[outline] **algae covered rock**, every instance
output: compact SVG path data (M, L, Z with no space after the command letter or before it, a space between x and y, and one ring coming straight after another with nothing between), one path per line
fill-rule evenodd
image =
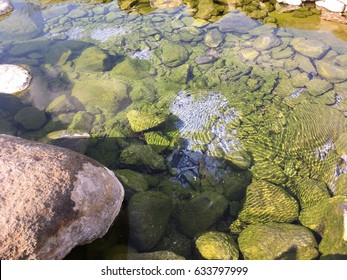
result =
M258 51L261 51L268 50L275 47L279 46L281 43L281 41L276 35L272 34L266 34L260 36L255 40L253 44L253 48Z
M136 80L145 78L149 76L150 64L148 61L140 59L132 59L128 57L127 56L124 60L115 65L113 69L110 72L112 76L122 76Z
M154 151L152 147L148 145L131 145L125 149L121 153L120 158L120 162L125 165L129 165L137 167L151 170L156 171L161 171L166 169L164 158L160 155Z
M111 80L97 79L93 77L88 79L78 80L75 84L72 90L72 96L78 99L83 106L85 107L86 111L95 109L96 108L108 114L117 112L126 104L128 96L127 93L127 85L122 82L115 80Z
M328 51L330 48L329 46L325 44L318 40L301 38L296 38L291 41L292 46L295 50L300 53L306 56L318 59L322 58Z
M206 45L212 48L218 47L223 41L224 39L224 34L220 33L217 29L213 29L206 33L206 34L204 38L204 41Z
M237 260L239 257L239 253L238 246L230 235L222 232L211 231L203 234L199 236L195 242L195 246L203 258L209 260Z
M282 184L286 182L287 178L284 172L281 167L276 164L272 162L266 161L255 164L252 169L253 175L257 180L263 180L276 184Z
M180 231L189 237L192 237L198 233L206 230L220 219L227 208L228 204L227 200L222 195L212 192L208 192L206 191L193 198L182 206L179 212L178 220L179 224Z
M127 198L130 198L134 193L146 191L147 190L149 186L147 181L144 175L135 171L128 169L124 169L120 170L115 170L114 172L122 184L125 189L125 193Z
M329 192L327 187L325 183L312 179L308 178L304 177L306 178L301 178L297 180L296 179L297 187L297 196L300 203L301 208L305 208L313 205L323 200L330 198Z
M330 82L335 83L343 82L343 81L347 80L347 73L344 68L339 66L335 64L331 61L324 60L320 60L316 62L317 72L324 78Z
M138 132L144 131L157 126L161 124L166 120L166 116L165 115L161 115L149 112L139 111L135 110L131 110L127 112L127 117L130 125L133 131Z
M237 151L233 151L225 156L224 158L229 162L230 162L233 167L243 170L244 169L248 169L251 165L252 161L252 157L245 151L241 150Z
M298 219L299 211L299 206L296 200L280 187L264 181L255 181L248 186L244 203L238 217L242 222L249 223L283 222L292 222Z
M299 221L305 226L313 230L322 236L322 239L319 245L319 250L324 256L335 255L347 255L346 216L346 211L347 205L346 196L337 196L322 201L310 207L303 209L300 214Z
M75 107L68 96L64 95L61 95L56 98L47 106L45 110L46 112L51 114L58 113L65 113L70 112L75 110Z
M230 13L221 19L218 23L218 25L219 31L225 33L225 32L238 33L246 33L255 28L259 25L256 21L251 19L244 15L240 13Z
M163 234L172 210L172 203L169 197L162 193L154 191L147 191L143 192L140 192L133 195L129 202L128 208L129 224L129 232L131 240L139 250L144 251L152 249L159 241Z
M287 259L308 260L317 258L319 254L317 249L318 245L312 233L306 228L298 225L275 223L266 223L268 224L251 225L241 232L238 241L240 250L246 260L264 260Z
M171 67L175 67L181 65L188 60L189 56L189 54L187 50L184 46L176 44L168 43L164 43L160 48L159 52L159 56L162 62L167 66Z
M76 71L81 72L87 72L104 71L109 69L111 65L111 61L109 57L105 52L100 49L96 47L90 47L86 49L85 49L78 58L74 61L75 69Z
M22 109L15 115L15 121L20 124L26 129L31 130L36 130L43 126L47 121L47 119L44 111L38 110L37 108L33 107L26 107Z

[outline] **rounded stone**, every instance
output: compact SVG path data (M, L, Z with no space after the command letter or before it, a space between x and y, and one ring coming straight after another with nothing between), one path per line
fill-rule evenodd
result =
M12 94L15 93L23 91L28 88L32 79L32 77L29 72L29 71L20 66L8 64L1 64L0 67L0 93Z
M63 259L75 246L89 243L105 234L118 214L123 201L124 193L123 187L112 172L97 162L80 154L63 148L30 141L6 135L0 135L0 175L1 181L0 196L1 200L0 211L0 224L1 228L0 237L0 259Z
M36 130L42 127L46 122L47 121L46 116L44 111L41 111L34 107L25 107L16 114L14 120L18 123L22 125L25 129L32 130Z
M237 246L235 242L232 237L228 234L221 232L211 231L205 233L198 237L195 243L196 247L203 258L209 260L237 260L239 256L239 251Z
M313 235L309 229L298 225L274 223L266 223L268 224L251 225L242 231L238 239L240 250L246 260L264 260L287 259L293 259L306 260L318 258L319 253L317 249L318 245Z
M142 251L147 251L153 248L158 243L164 232L172 210L172 203L169 197L162 193L155 191L146 191L144 192L140 192L133 195L129 202L128 208L129 222L129 230L130 238L137 248Z

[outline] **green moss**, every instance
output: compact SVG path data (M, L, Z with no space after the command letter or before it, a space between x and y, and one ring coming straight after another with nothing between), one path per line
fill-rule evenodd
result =
M117 63L114 67L110 72L112 76L122 76L130 79L133 80L143 79L149 76L149 73L151 65L148 61L139 59L132 59L127 57L121 62Z
M234 167L241 170L246 169L247 169L251 166L252 160L251 156L245 151L241 150L239 151L234 151L226 155L224 158L225 159Z
M209 260L237 260L239 256L239 251L237 246L235 242L231 236L225 233L213 231L209 231L199 236L195 242L196 247L203 258Z
M255 164L252 169L252 172L255 179L260 180L264 180L278 185L283 184L287 181L287 177L284 172L282 168L278 165L272 162L266 161L262 162L260 162Z
M128 98L127 89L127 85L122 82L116 80L96 79L95 80L93 76L88 79L78 80L75 84L72 90L72 96L78 99L79 102L85 107L86 111L90 110L99 109L106 114L113 114L121 110L126 103Z
M127 169L122 169L120 170L115 170L114 172L122 184L125 189L126 196L128 199L135 193L145 191L147 190L149 186L147 181L145 177L140 173Z
M109 70L111 63L110 59L107 54L103 51L96 47L91 47L86 49L81 53L81 54L74 62L75 70L79 72L92 72Z
M127 118L131 127L135 132L139 132L147 130L155 127L161 124L166 121L166 117L165 115L161 115L154 113L146 112L142 112L135 110L131 110L127 112Z
M248 186L244 203L238 217L243 223L255 223L278 222L292 222L297 220L299 212L299 206L296 200L287 193L286 191L279 187L263 181L255 181Z
M191 238L198 233L204 231L215 223L221 218L227 207L227 202L225 198L221 195L211 192L204 192L199 195L193 198L182 206L179 212L178 220L179 226L180 231L187 236Z
M39 110L35 107L26 107L22 109L15 115L14 120L28 130L37 130L43 126L47 121L47 119L44 111Z
M142 251L147 251L153 248L158 243L164 232L172 210L172 203L169 197L162 193L154 191L147 191L134 194L130 200L128 207L129 225L129 232L131 241L135 244L138 249Z
M265 260L286 259L305 260L314 259L318 257L317 243L312 233L307 229L301 226L288 224L268 223L267 224L253 225L248 226L245 230L242 231L238 239L240 250L246 260Z
M165 162L163 157L154 151L152 147L147 145L131 145L125 149L121 153L120 158L120 162L125 165L157 171L161 171L166 170Z

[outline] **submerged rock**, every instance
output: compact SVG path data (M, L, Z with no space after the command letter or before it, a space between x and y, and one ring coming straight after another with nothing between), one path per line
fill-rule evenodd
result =
M325 60L321 60L316 62L316 65L318 73L324 78L329 81L333 83L339 83L347 80L347 71L344 70L346 69L337 65L332 61Z
M266 260L285 259L308 260L317 258L319 254L317 249L318 245L312 233L306 228L301 226L289 224L267 223L268 224L251 225L242 231L238 239L240 250L246 260Z
M44 111L41 111L34 107L26 107L22 109L15 115L15 121L23 126L25 129L30 130L36 130L43 126L47 121L46 116Z
M325 44L318 40L301 38L296 38L291 41L292 46L295 50L300 53L306 56L318 59L322 58L328 51L330 48L329 46Z
M161 46L160 50L160 54L159 56L162 62L167 66L171 67L175 67L180 65L187 61L189 57L189 54L187 50L184 46L170 43L166 43Z
M88 243L105 234L119 212L124 194L124 189L112 172L97 162L80 154L58 147L33 142L10 136L0 135L0 147L0 175L2 182L0 192L1 202L1 214L0 253L1 259L63 259L70 251L75 246Z
M221 19L218 23L218 27L220 32L227 33L225 32L238 33L246 33L255 28L260 24L256 21L251 19L244 15L240 13L230 13Z
M127 117L130 125L133 131L138 132L144 131L157 126L161 124L166 120L165 116L156 115L156 114L148 112L142 112L135 110L129 110L131 111L127 112Z
M103 51L96 47L91 47L84 50L79 57L75 60L74 64L75 66L75 70L79 72L92 72L109 70L111 63L110 59L107 54Z
M238 217L242 222L249 223L283 222L292 222L298 219L299 211L299 206L296 200L291 196L282 188L264 181L254 181L247 188L245 200Z
M85 108L86 111L91 110L97 108L107 114L114 113L120 110L126 103L128 95L127 94L127 85L122 82L115 80L97 79L97 76L80 80L76 82L72 91L72 96L78 99Z
M134 194L130 200L128 208L129 222L129 230L130 238L137 248L142 251L147 251L153 248L159 241L163 234L171 213L172 207L172 203L169 197L162 193L154 191L147 191Z
M28 70L27 70L22 67L16 65L6 64L0 64L0 93L12 94L15 93L20 92L28 88L31 82L32 78L32 77Z
M179 225L180 231L190 238L194 237L198 233L206 230L220 219L225 211L227 207L228 203L224 196L211 192L204 192L190 200L183 205L179 212Z
M322 236L322 239L319 245L319 250L324 256L335 255L347 255L347 201L346 196L337 196L322 201L301 211L299 219L303 225L313 230Z
M151 146L147 145L131 145L123 150L120 156L120 162L125 165L129 165L147 169L155 171L162 171L166 169L164 158L155 151Z
M198 238L195 242L196 247L203 258L209 260L237 260L239 257L239 251L237 246L235 242L232 237L228 234L221 232L211 231L205 233L198 237Z

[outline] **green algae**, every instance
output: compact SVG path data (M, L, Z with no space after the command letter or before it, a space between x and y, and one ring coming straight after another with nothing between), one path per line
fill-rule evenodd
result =
M240 235L238 239L240 250L245 258L248 260L266 260L285 259L306 260L315 259L318 257L319 253L317 249L318 245L312 233L307 228L296 225L281 223L266 223L268 224L251 225L244 230Z
M195 242L196 247L203 258L209 260L237 260L239 257L239 251L237 246L235 242L231 236L225 233L219 232L214 232L210 231L199 236Z

